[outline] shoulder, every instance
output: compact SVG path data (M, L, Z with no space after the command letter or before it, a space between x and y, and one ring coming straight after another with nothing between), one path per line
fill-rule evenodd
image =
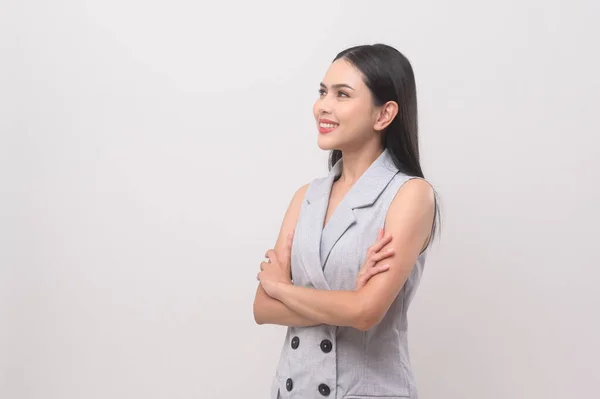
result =
M304 198L311 183L302 186L296 190L290 202L286 211L281 225L280 230L275 246L275 250L279 251L285 248L287 236L295 230Z
M311 184L307 183L298 188L294 193L288 207L286 214L286 218L289 223L295 224L303 202L306 196L308 190Z
M431 184L423 178L398 174L399 186L390 205L388 212L388 216L392 216L402 214L411 214L415 216L433 214L435 207L435 192Z
M396 197L400 196L413 198L415 199L430 200L434 200L434 190L431 184L425 179L417 176L413 176L403 175L399 173L397 177L400 181L400 185L396 193Z
M306 196L307 193L311 184L312 183L307 183L298 188L295 192L293 197L293 201L296 202L302 202Z
M304 201L307 200L311 201L316 198L321 194L324 189L322 185L327 183L327 176L323 176L315 178L297 189L294 194L291 203L291 207L299 210L299 209Z

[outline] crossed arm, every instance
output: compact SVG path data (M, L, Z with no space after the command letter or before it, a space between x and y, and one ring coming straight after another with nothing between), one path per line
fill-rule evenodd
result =
M309 326L321 324L352 327L365 331L380 322L410 274L418 256L429 238L434 215L435 202L432 188L426 181L419 179L412 179L402 185L398 191L388 210L385 221L385 232L394 238L382 249L394 248L394 254L382 261L390 265L387 271L374 276L362 287L356 291L328 290L320 290L279 282L269 287L269 295L259 283L254 304L254 314L257 324L277 324L291 326ZM275 248L275 253L281 253L288 233L294 229L307 186L303 186L296 193L286 213Z

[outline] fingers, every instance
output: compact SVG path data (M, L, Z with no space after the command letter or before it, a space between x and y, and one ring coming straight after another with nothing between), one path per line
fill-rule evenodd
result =
M378 235L376 242L369 247L367 252L367 256L369 256L379 251L392 240L392 236L388 234L388 235L384 236L383 230L380 229L380 233Z
M269 263L276 262L278 262L278 258L277 255L273 249L269 249L271 250L268 250L265 256L265 257L269 258Z
M394 255L395 251L392 247L388 249L377 253L371 256L366 260L364 265L363 268L365 272L366 272L376 267L377 263L382 260L390 257Z
M360 288L366 284L372 277L378 274L385 272L389 270L390 264L383 264L385 265L380 265L372 267L360 273L358 277L357 276L357 280L356 289Z
M390 266L389 264L385 264L383 265L379 265L371 267L368 268L360 272L357 278L367 280L374 275L388 270Z
M389 264L383 264L385 265L380 265L370 268L367 272L367 276L368 274L369 278L375 275L386 271L389 270L390 266Z
M375 244L373 244L372 248L374 252L378 252L379 251L386 245L391 241L392 237L389 233L388 235L382 237L377 240Z
M370 260L375 264L377 262L383 259L387 258L391 256L395 253L395 249L393 248L388 248L387 250L383 251L381 251L371 256Z
M382 248L386 245L391 241L392 237L391 235L387 235L382 238L378 239L374 245L369 248L365 262L363 267L367 268L374 265L378 261L394 254L394 249L392 248L382 251ZM380 237L382 234L382 230L380 230Z
M286 245L284 247L285 249L290 251L291 253L291 248L293 243L294 231L292 231L287 234L285 242ZM272 249L265 253L265 257L268 257L268 252L274 250Z
M364 277L364 285L371 278L376 275L384 272L388 270L389 270L389 264L384 264L386 265L381 265L370 268L365 272Z
M367 283L369 279L375 275L389 270L390 264L378 265L376 264L382 260L390 257L395 254L395 248L389 248L385 250L382 250L385 246L391 242L392 238L391 234L385 235L384 229L380 229L375 243L369 247L365 261L358 274L357 279L356 289L359 289Z
M263 272L265 268L270 262L270 260L268 261L262 261L260 264L259 269L260 267L260 272L258 272L256 277L260 282L260 276L262 272Z

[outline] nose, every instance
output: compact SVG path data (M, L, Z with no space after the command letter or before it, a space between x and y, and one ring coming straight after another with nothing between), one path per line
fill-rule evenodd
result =
M317 107L319 115L330 114L332 113L333 105L332 99L327 95L326 95L321 98L318 101Z

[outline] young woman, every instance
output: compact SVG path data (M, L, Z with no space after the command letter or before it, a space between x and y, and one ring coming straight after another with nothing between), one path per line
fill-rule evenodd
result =
M285 215L275 247L266 253L267 261L260 263L259 283L254 304L254 317L258 324L270 323L289 326L271 389L271 398L312 399L322 397L353 399L366 398L418 398L409 358L407 336L407 311L419 283L428 249L435 232L439 212L435 192L425 179L419 162L416 87L412 68L408 60L394 48L381 44L352 47L337 55L320 83L319 97L314 106L319 148L331 151L329 174L302 187L296 192Z

